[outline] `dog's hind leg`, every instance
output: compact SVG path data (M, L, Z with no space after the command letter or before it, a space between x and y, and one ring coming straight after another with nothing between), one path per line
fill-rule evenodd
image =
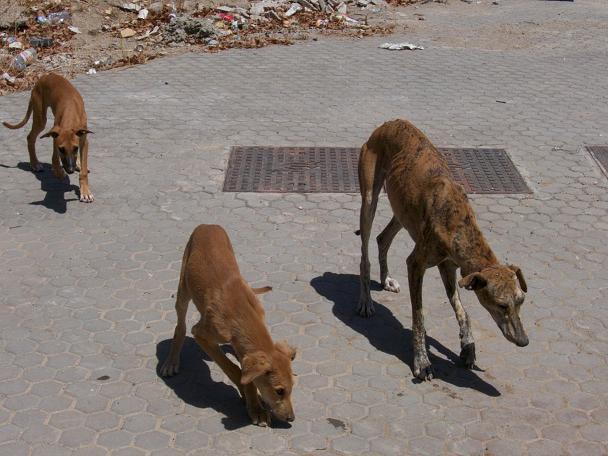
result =
M391 220L384 229L377 237L378 248L379 252L380 278L380 282L385 290L397 293L400 292L400 287L398 282L394 279L390 277L387 261L387 257L388 251L395 236L403 227L394 215Z
M171 376L179 372L180 359L180 355L186 335L186 319L188 306L191 296L186 283L185 276L189 254L190 254L191 240L189 240L183 254L175 306L177 317L177 322L172 341L169 355L164 362L160 370L161 376Z
M466 368L473 368L476 359L474 338L471 329L470 319L461 302L457 286L456 288L457 270L457 265L450 260L447 260L437 265L440 272L449 301L453 308L460 330L459 334L461 349L460 358Z
M186 336L186 320L188 304L191 298L180 278L180 284L178 288L175 306L177 317L177 322L173 339L171 343L170 353L164 362L160 370L161 376L171 376L176 374L179 372L180 360L180 355Z
M360 272L360 294L359 303L357 311L362 317L369 317L373 315L374 311L370 288L369 236L370 237L372 225L376 210L378 198L384 179L381 168L377 162L377 154L366 146L368 145L363 145L359 161L359 179L362 201L360 215L361 255Z
M42 166L38 161L35 148L35 144L39 134L44 130L47 121L46 110L42 104L42 102L39 97L32 95L31 102L30 100L33 112L33 118L31 130L27 137L27 143L31 169L34 172L40 172L44 170Z
M408 278L412 311L412 331L414 358L414 375L421 380L429 380L433 378L433 372L426 348L424 320L422 304L422 292L423 278L426 268L426 262L421 248L418 243L413 251L407 259Z

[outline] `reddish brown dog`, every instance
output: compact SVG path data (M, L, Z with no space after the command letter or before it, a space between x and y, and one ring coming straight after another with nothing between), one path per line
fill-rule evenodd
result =
M270 414L261 404L258 393L276 417L284 421L293 421L294 415L291 399L293 381L291 363L295 356L295 350L284 342L274 343L264 323L264 310L255 295L270 291L271 287L251 288L241 276L229 238L222 227L215 225L200 225L193 232L184 252L176 301L177 324L169 355L161 368L161 375L168 376L178 373L181 349L186 336L186 317L189 300L193 300L201 316L200 320L192 329L192 334L200 346L220 367L237 387L245 399L248 413L254 424L265 426L270 423ZM241 364L241 369L229 359L220 348L219 344L230 344Z
M88 146L87 133L93 133L87 129L87 118L82 97L73 85L63 77L52 72L40 78L32 90L26 116L20 123L13 125L3 121L4 126L11 129L17 129L22 127L26 124L33 112L33 121L31 130L27 137L27 142L31 168L35 172L39 172L43 169L36 156L35 145L38 135L44 130L47 120L47 111L50 106L54 116L54 126L40 138L53 137L52 169L57 178L62 181L65 177L65 173L71 174L76 170L80 170L80 202L93 202L94 197L90 190L88 182Z
M373 315L373 305L370 290L368 243L379 194L384 183L393 213L393 218L377 238L379 253L381 283L385 290L400 292L398 282L390 277L387 264L387 253L396 234L404 227L415 242L415 248L407 259L408 278L413 319L414 375L423 380L432 378L432 371L425 344L425 332L422 308L422 284L425 270L434 266L438 267L449 299L460 327L461 358L467 368L472 367L475 361L475 347L468 316L461 303L456 283L456 271L460 266L462 278L458 281L459 286L475 292L480 302L491 315L506 338L519 346L527 346L528 340L519 316L520 307L524 300L527 286L522 272L518 266L500 264L480 230L464 189L452 180L446 163L441 154L420 130L407 121L395 120L386 123L375 130L362 149L359 162L359 176L362 199L360 218L360 232L362 240L362 254L360 270L361 290L358 312L365 317Z

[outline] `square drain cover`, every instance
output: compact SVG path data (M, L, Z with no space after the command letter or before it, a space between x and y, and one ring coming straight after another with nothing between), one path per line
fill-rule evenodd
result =
M598 164L606 177L608 177L608 146L602 146L596 145L598 146L586 146L587 149Z
M232 148L223 188L224 192L329 193L359 193L357 168L360 148L330 147L279 147L257 146L236 146ZM454 179L462 185L468 193L502 194L511 193L531 193L525 182L506 153L504 149L440 148L440 152L444 155Z

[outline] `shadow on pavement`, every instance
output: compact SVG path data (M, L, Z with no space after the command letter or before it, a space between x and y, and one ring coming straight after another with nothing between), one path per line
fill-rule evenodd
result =
M79 201L79 187L71 184L68 175L61 183L52 172L51 165L43 163L43 171L36 173L32 173L29 162L21 162L15 167L0 164L0 166L6 168L16 168L33 174L41 182L41 190L47 193L42 201L31 202L30 205L41 205L58 213L63 214L67 212L67 202L75 201ZM74 191L78 197L74 198L65 199L65 193Z
M311 285L320 295L333 302L332 310L335 316L347 325L367 338L371 345L387 354L394 355L412 368L413 364L413 354L411 342L412 331L404 327L388 308L374 301L375 315L369 319L362 318L355 313L359 297L359 276L351 274L338 274L327 272L311 280ZM433 348L448 359L437 357L429 350L429 357L433 366L435 377L454 386L470 388L490 396L500 396L500 392L492 385L486 382L473 372L461 366L459 356L433 338L427 335L426 339L428 346ZM379 282L371 281L372 290L381 290Z

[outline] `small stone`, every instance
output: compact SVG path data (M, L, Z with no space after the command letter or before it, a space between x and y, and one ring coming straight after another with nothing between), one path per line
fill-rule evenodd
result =
M134 30L130 28L125 28L127 29L122 29L120 32L120 34L122 38L128 38L133 36L136 34L135 30Z

